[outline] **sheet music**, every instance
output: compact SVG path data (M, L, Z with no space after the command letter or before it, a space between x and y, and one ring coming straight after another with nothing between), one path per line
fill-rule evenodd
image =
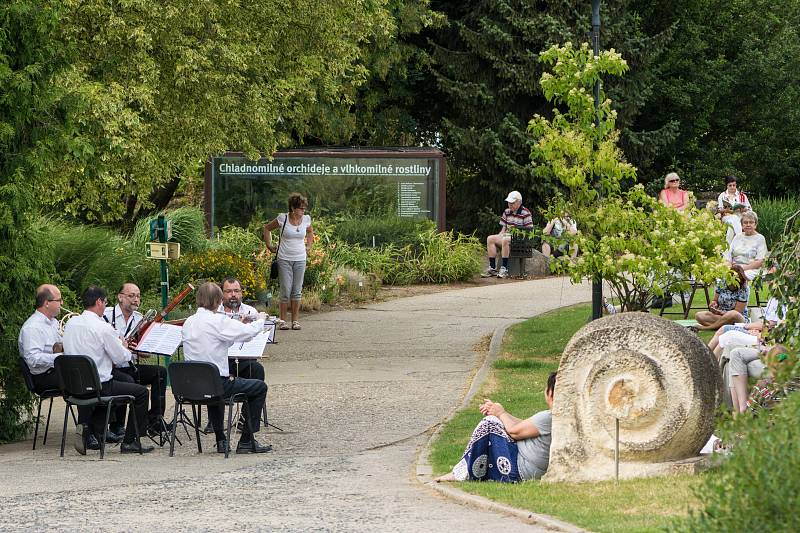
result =
M182 341L182 326L163 323L154 323L146 331L143 338L137 345L136 350L137 351L170 356L173 355Z
M271 337L274 336L274 327L270 330L263 331L250 341L246 342L238 342L231 346L228 351L228 357L231 358L241 359L258 358L262 357L267 344L271 342Z

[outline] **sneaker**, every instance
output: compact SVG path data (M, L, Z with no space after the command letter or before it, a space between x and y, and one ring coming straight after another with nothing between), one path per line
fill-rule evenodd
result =
M494 277L498 275L498 273L497 269L489 267L485 272L481 274L481 277L484 278Z
M497 274L497 278L504 279L502 278L507 278L509 277L509 273L507 268L505 267L501 267Z

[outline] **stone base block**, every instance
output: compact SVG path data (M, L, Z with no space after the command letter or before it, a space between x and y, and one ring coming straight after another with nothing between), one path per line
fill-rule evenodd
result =
M715 466L714 456L699 456L671 462L651 463L640 463L636 462L620 463L619 468L619 479L628 479L685 474L697 474ZM553 475L549 472L541 479L545 482L590 482L615 480L615 470L613 462L605 462L588 469Z
M550 275L549 263L549 259L539 252L533 249L532 257L524 258L519 258L511 257L509 260L509 271L512 276L520 276L541 277Z

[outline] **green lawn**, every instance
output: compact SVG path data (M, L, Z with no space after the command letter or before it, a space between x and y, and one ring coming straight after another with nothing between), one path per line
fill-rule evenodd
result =
M689 508L698 505L692 489L702 479L697 476L676 476L625 481L616 486L613 482L576 484L552 484L533 481L514 484L467 482L457 484L463 490L520 508L553 516L594 531L653 531L666 527L674 518L686 516ZM557 369L561 352L575 331L585 324L590 314L590 305L581 305L559 310L534 318L508 329L500 354L480 392L468 408L458 413L446 426L433 446L430 461L436 475L449 471L460 459L472 430L481 417L476 407L485 396L501 402L508 411L519 417L525 417L546 408L543 393L548 373Z

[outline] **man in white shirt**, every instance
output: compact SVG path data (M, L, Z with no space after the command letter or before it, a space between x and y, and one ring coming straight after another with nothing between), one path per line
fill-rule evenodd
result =
M60 291L55 285L45 284L37 288L34 313L26 320L21 329L18 340L19 353L26 363L32 376L36 392L59 388L59 381L54 369L54 361L63 351L62 338L58 331L58 322L55 318L59 313L63 302Z
M224 279L222 284L223 300L218 310L233 319L237 319L245 324L258 319L258 311L253 307L242 302L243 291L240 282L235 278L229 277ZM229 374L238 377L265 380L265 372L263 366L257 360L251 359L240 360L237 366L235 360L229 360Z
M114 379L151 386L150 407L148 414L147 428L159 433L159 427L165 411L165 400L167 377L165 368L159 365L150 365L141 363L139 359L149 357L149 354L135 353L131 362L114 368L112 374ZM126 338L137 326L144 316L138 311L141 300L141 293L139 287L133 283L124 283L117 294L117 302L115 306L106 308L103 315L104 320L115 329L119 337L126 341L126 347L133 348ZM111 430L119 435L124 416L118 418L119 424ZM140 429L143 434L145 429Z
M107 294L104 289L91 285L84 292L81 298L85 311L79 316L71 319L65 328L63 343L65 354L87 355L95 362L102 387L101 392L102 396L129 395L134 397L134 413L141 433L146 427L147 405L148 393L146 387L136 384L113 379L112 372L114 366L120 366L131 362L131 354L123 345L115 329L102 318L107 302ZM101 435L105 430L105 409L88 408L79 408L79 423L83 424L82 438L75 441L76 450L83 455L90 434ZM129 418L121 448L122 453L152 452L153 447L141 445L137 440L132 417Z
M266 399L267 387L263 380L230 376L228 356L228 349L236 342L245 342L251 340L263 330L264 322L262 316L247 324L232 319L217 311L223 299L223 293L219 286L211 282L206 282L196 292L197 312L185 320L183 328L183 350L186 361L200 361L209 362L217 367L226 398L237 393L246 394L248 401L244 408L244 416L250 419L250 429L246 424L236 449L237 453L263 453L271 450L271 446L258 443L253 434L260 430L260 416ZM209 415L217 442L217 451L223 453L229 446L223 429L223 409L219 406L209 406Z

